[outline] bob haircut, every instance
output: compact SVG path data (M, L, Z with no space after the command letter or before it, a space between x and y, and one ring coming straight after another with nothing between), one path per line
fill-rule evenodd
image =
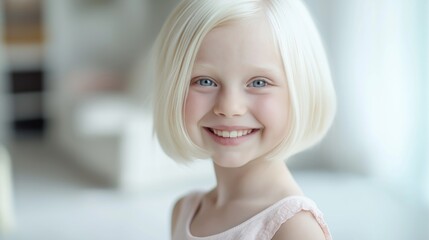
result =
M200 45L207 33L216 27L234 21L248 19L262 13L268 20L279 51L282 58L286 75L290 101L289 112L290 119L284 122L290 126L282 141L263 157L269 159L286 159L291 156L310 147L322 139L332 124L336 109L336 97L326 56L319 34L304 4L298 0L182 0L169 17L163 26L152 50L152 79L154 83L154 129L161 146L168 156L178 161L186 162L195 159L211 158L209 154L192 142L187 132L184 122L184 107L190 83L193 66Z

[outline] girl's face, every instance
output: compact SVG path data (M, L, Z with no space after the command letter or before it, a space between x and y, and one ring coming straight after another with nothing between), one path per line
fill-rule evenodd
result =
M284 69L280 55L274 41L267 20L262 16L251 20L239 21L218 27L209 32L203 41L194 64L190 86L185 105L185 123L189 136L195 144L209 151L215 164L224 167L238 167L259 158L277 146L286 135L288 128L288 120L289 100Z

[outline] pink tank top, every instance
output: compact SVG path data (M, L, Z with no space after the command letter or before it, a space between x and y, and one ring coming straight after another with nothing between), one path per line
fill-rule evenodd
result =
M198 237L191 235L190 228L191 221L195 214L200 203L204 193L200 192L194 192L189 194L183 199L181 207L172 240L253 240L271 240L272 238L283 223L301 211L310 211L313 215L321 227L325 235L326 240L330 240L332 239L327 225L324 220L322 214L313 201L307 197L301 196L290 196L279 201L240 224L221 233L205 237Z

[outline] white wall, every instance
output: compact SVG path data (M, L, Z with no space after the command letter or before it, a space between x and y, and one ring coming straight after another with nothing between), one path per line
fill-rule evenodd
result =
M92 1L98 4L89 1L79 1L67 0L61 1L47 0L47 6L48 60L51 76L50 85L54 91L51 97L56 101L50 101L57 104L50 106L55 110L61 111L62 105L67 100L64 94L69 91L66 77L74 72L92 69L110 70L116 72L126 71L128 65L132 65L138 42L142 39L143 27L137 28L144 25L142 20L147 13L147 1L128 0L124 1Z
M52 126L50 134L57 144L69 153L74 154L74 159L80 166L110 182L116 182L128 174L125 169L135 169L126 167L130 163L125 163L120 152L123 139L120 131L114 134L95 136L79 131L77 119L82 118L78 114L85 106L99 102L100 98L97 94L83 97L75 92L70 86L77 81L82 81L79 77L87 70L94 72L111 73L120 77L121 81L128 82L130 73L138 59L141 55L147 53L164 19L177 0L160 1L152 0L96 1L84 1L66 0L62 1L48 0L46 5L48 44L47 51L50 77L49 82L52 91L49 97L49 112ZM124 91L115 93L122 94L121 98L126 100L131 93ZM145 87L138 82L131 85Z
M359 169L363 173L386 183L409 196L416 196L420 190L424 175L421 168L427 161L427 147L420 146L427 141L426 127L427 105L423 102L428 93L422 90L428 80L423 79L425 68L422 64L423 58L421 54L422 48L427 47L427 42L423 42L421 34L425 25L419 22L428 13L420 10L422 1L384 0L376 1L368 0L350 1L332 0L329 7L330 13L329 21L330 27L327 49L331 59L331 63L338 99L338 114L331 133L327 136L325 147L332 165L344 170Z
M167 0L161 1L149 0L93 1L99 4L94 4L89 1L80 1L66 0L60 1L46 0L47 26L49 47L48 51L51 67L58 72L67 72L77 68L94 67L108 67L117 70L127 70L141 54L147 52L163 21L177 0Z
M411 201L416 201L425 193L429 203L429 95L428 66L429 44L428 40L429 8L427 1L413 0L409 1L401 0L352 0L348 1L336 0L319 1L313 0L304 0L312 13L322 35L330 62L338 99L338 111L333 127L323 142L312 150L297 157L318 167L363 174L385 183L400 194L404 194Z
M414 94L416 101L415 129L414 136L415 139L411 154L412 158L416 160L412 170L405 178L412 180L407 182L412 186L412 190L416 193L416 199L423 199L429 208L429 27L429 3L426 1L413 1L407 4L409 22L408 26L412 41L407 42L415 52L415 59L406 63L413 66L415 71L415 75L411 75L407 80L413 83L413 80L417 82L416 91ZM410 48L405 51L410 51Z
M47 59L50 74L49 84L52 90L49 96L49 112L52 125L50 135L62 150L71 154L75 163L90 173L109 184L115 184L121 171L119 153L120 137L119 133L113 136L109 134L95 137L80 131L78 119L78 113L82 106L88 100L81 97L76 90L71 88L77 81L82 81L80 72L90 71L109 72L120 75L127 70L127 66L133 62L133 52L136 44L141 37L141 31L135 28L142 23L147 10L147 1L128 0L124 1L81 1L67 0L61 1L47 0L46 7L46 20L48 38ZM90 82L92 79L87 77Z
M122 80L127 81L127 76L139 58L147 53L169 11L176 4L177 0L166 0L162 1L150 0L143 0L105 1L93 1L101 4L85 3L91 1L84 1L64 0L60 1L52 0L46 0L47 25L48 45L47 51L49 71L51 75L50 85L53 90L50 103L54 115L61 111L62 105L66 100L68 83L64 79L73 72L93 68L105 69L117 72L124 75ZM132 85L139 86L138 82Z
M360 21L358 13L353 13L353 6L360 3L356 1L327 0L323 1L313 0L303 0L309 9L321 35L327 54L337 95L338 105L337 113L333 124L327 135L321 142L313 148L294 157L289 164L291 167L324 169L336 171L342 171L368 175L370 171L369 165L371 161L368 157L369 152L365 151L364 140L359 136L360 130L353 124L356 119L356 105L360 103L355 103L356 99L354 85L358 84L353 77L351 72L354 71L355 66L354 59L354 51L365 51L355 44L353 38L356 33L351 29Z
M427 14L424 14L425 18L422 19L423 27L426 26L425 30L421 32L425 35L421 38L425 47L426 51L422 51L424 55L422 59L422 63L424 71L423 80L426 84L426 87L422 89L426 94L425 96L426 100L422 102L426 107L426 116L427 117L423 118L426 125L426 132L425 136L426 136L423 147L426 151L426 160L424 164L422 164L421 169L423 169L423 179L422 192L424 193L427 206L429 206L429 80L428 82L429 76L429 31L427 27L429 24L429 3L426 2L426 7L421 9Z

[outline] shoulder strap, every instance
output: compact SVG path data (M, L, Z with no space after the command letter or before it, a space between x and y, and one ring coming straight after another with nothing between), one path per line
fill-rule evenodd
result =
M316 204L310 199L306 197L302 196L293 196L284 199L276 208L269 212L267 216L269 220L267 224L265 233L267 233L271 235L269 239L271 239L283 223L290 219L297 214L302 211L307 211L311 212L315 219L319 224L321 228L324 233L326 240L332 240L332 238L328 227L323 217L322 212L318 208Z

